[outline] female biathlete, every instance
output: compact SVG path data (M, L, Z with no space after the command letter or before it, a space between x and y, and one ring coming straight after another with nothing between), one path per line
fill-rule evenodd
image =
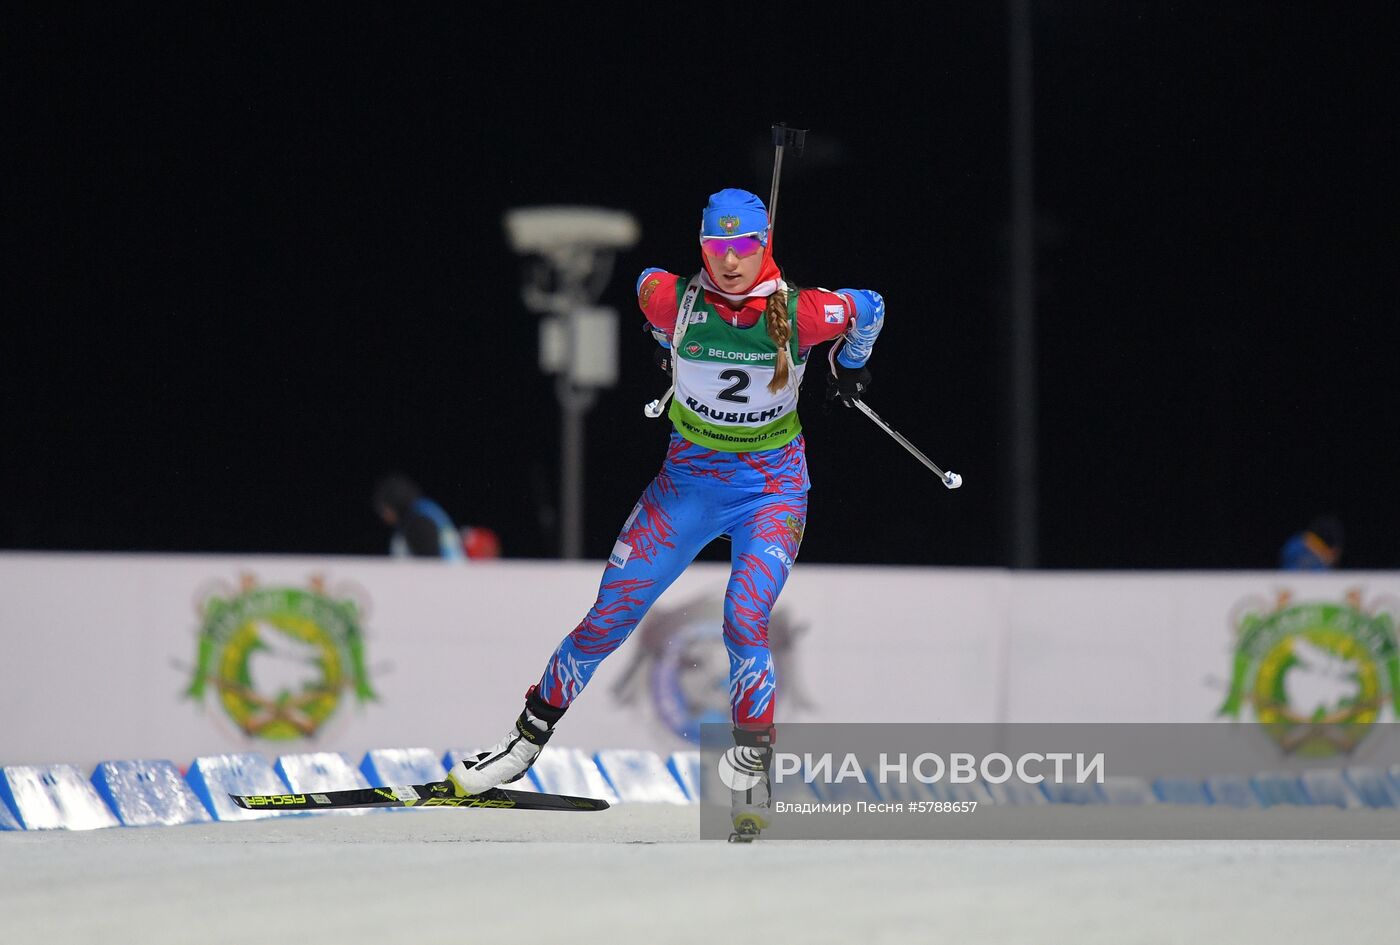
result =
M602 578L597 600L579 625L561 641L538 682L527 691L524 711L500 743L455 765L449 775L460 795L476 794L524 775L601 662L624 642L656 600L709 542L722 535L730 537L732 567L724 604L723 636L730 660L729 687L737 757L744 768L761 774L755 788L734 794L735 831L753 835L767 824L776 678L767 640L768 619L796 558L806 522L809 481L797 407L799 387L810 348L823 342L844 339L830 362L828 397L849 406L871 382L866 365L885 316L881 296L866 289L798 289L785 283L773 257L767 209L757 195L730 188L712 195L703 211L700 232L702 271L687 279L658 269L645 269L637 283L638 304L668 354L675 387L668 415L674 426L664 464L622 526Z

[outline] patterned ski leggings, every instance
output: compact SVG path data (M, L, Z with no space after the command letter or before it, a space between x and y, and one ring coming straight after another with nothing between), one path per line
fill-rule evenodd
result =
M582 622L559 644L538 685L538 694L553 705L565 707L582 691L601 662L625 641L655 601L709 542L726 533L732 541L731 572L724 601L723 637L729 658L729 690L733 721L738 728L765 729L772 725L777 681L768 644L768 617L796 559L806 519L806 492L768 493L740 490L731 485L684 474L674 474L664 468L645 491L622 530L601 581L598 598Z

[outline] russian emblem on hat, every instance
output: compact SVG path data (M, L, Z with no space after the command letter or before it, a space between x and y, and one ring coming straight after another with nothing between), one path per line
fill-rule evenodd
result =
M731 188L712 194L702 214L701 235L709 237L725 237L745 233L758 233L768 230L767 212L760 198L750 192Z

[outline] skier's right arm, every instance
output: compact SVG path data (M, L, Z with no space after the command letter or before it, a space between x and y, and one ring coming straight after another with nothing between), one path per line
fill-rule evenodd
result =
M658 268L648 268L643 271L637 282L638 303L647 320L647 327L659 347L653 351L653 360L663 372L670 374L670 340L674 332L678 315L678 307L676 285L679 277Z
M639 307L645 316L654 336L663 347L669 347L669 340L675 329L679 309L677 291L678 276L658 268L648 268L643 271L638 279L636 288Z

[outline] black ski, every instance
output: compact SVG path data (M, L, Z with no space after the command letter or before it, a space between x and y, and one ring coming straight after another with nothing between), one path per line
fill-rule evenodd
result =
M450 780L415 785L272 795L228 795L242 808L253 810L300 811L371 807L443 807L556 811L597 811L609 809L607 800L558 794L492 788L480 794L463 797L456 796Z

